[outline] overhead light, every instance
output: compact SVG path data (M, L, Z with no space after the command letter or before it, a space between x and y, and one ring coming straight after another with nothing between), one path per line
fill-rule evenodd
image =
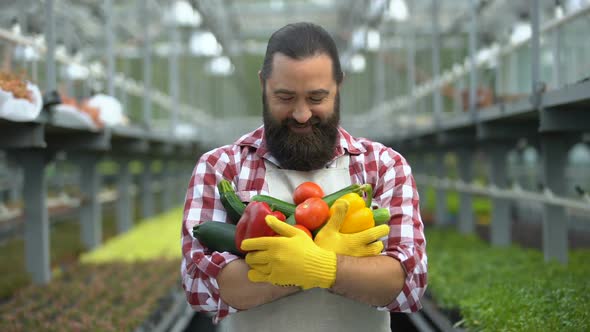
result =
M104 69L101 63L97 61L95 61L91 63L89 67L89 74L91 74L95 76L102 76L104 73Z
M282 0L271 0L270 3L270 8L272 8L274 10L280 10L284 9L285 5L284 1Z
M351 39L351 44L354 50L363 49L366 45L366 41L367 27L365 26L360 26L355 29L352 34Z
M556 5L554 9L554 17L555 19L559 19L563 18L564 14L564 10L562 6L560 5Z
M484 63L488 64L491 68L495 67L497 63L497 57L499 53L499 45L495 43L488 47L480 49L476 54L476 63L480 64Z
M17 22L16 22L12 25L11 30L11 32L16 35L21 35L22 33L20 24Z
M169 23L173 23L179 26L196 27L200 25L202 21L201 16L198 11L193 8L186 0L178 0L173 3L169 10L165 12L164 17L165 22Z
M361 54L356 54L351 57L349 65L351 72L357 73L364 72L364 71L366 67L366 61L365 57Z
M40 57L39 53L36 49L31 46L27 45L26 46L22 45L17 45L14 50L14 55L15 59L26 61L36 61L40 59Z
M523 21L519 21L514 25L510 38L510 43L513 44L518 44L527 40L531 38L532 32L532 28L530 24L530 23Z
M371 51L375 51L379 50L381 42L380 35L379 31L373 29L369 29L367 32L366 41L366 46L367 50Z
M387 4L387 0L372 0L369 5L369 7L367 13L367 19L372 20L376 18L381 17L386 8Z
M74 63L68 65L64 67L62 67L62 75L72 80L83 80L87 79L90 73L89 68L86 67L79 64Z
M56 57L67 57L68 53L67 49L65 45L60 43L55 46L55 50L54 51Z
M390 2L386 13L386 17L387 19L391 19L397 21L405 21L407 20L409 15L408 10L408 8L405 1L403 0L390 0Z
M217 56L222 54L222 48L215 37L212 32L206 31L200 31L192 34L190 41L190 50L193 55L212 56Z
M312 0L311 2L315 4L316 5L324 7L328 7L333 6L333 5L335 1L333 0Z
M211 59L206 65L206 71L212 75L217 76L230 76L234 70L234 66L229 58L225 56L221 56Z

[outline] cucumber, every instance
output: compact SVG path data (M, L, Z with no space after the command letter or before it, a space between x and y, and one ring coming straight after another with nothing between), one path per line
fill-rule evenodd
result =
M230 220L233 224L237 224L243 213L246 207L246 206L239 198L236 194L231 184L228 180L222 179L217 185L220 195L220 199L222 204L225 209L228 216Z
M237 226L232 224L214 221L205 221L200 224L193 227L193 236L199 240L201 244L212 251L224 252L228 252L240 256L245 255L235 247L235 235Z
M283 213L287 218L295 214L296 205L291 203L286 202L276 198L266 195L256 195L251 198L252 201L262 202L266 202L270 207L274 211L279 211Z

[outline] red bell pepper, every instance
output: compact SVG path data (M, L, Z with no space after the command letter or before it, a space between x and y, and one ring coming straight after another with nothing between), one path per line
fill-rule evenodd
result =
M267 202L259 202L253 201L248 204L237 224L235 239L236 248L237 248L245 253L241 248L241 244L243 240L250 238L278 235L266 224L265 218L268 214L273 215L278 219L282 221L286 220L285 215L279 211L272 211Z

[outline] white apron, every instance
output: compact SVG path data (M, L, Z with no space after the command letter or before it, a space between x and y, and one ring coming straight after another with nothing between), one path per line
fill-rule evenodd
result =
M389 313L385 311L379 311L373 307L330 292L324 289L315 288L306 291L302 291L269 303L247 310L232 314L221 321L218 326L218 331L229 332L248 332L252 331L261 332L289 331L298 332L322 331L355 332L369 331L374 332L391 331ZM307 181L312 181L320 185L327 195L351 184L349 169L349 156L345 155L332 163L333 167L307 172L279 169L270 162L265 161L266 169L266 179L270 196L291 202L294 189L301 183Z

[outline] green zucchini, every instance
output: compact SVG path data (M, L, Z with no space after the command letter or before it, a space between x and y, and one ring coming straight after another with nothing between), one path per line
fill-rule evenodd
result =
M292 216L295 212L296 205L291 203L286 202L276 198L266 195L255 195L250 199L253 201L262 202L266 202L270 207L274 211L279 211L283 213L287 217Z
M286 218L285 222L290 225L294 226L296 223L295 214L294 214L290 215L290 216Z
M388 208L378 208L372 210L374 222L375 222L375 226L377 226L382 224L386 224L387 225L391 217L390 212Z
M236 194L231 184L228 180L222 179L217 185L220 195L220 199L222 204L225 209L228 216L230 220L233 224L237 224L243 213L246 207L246 206L239 198Z
M199 240L201 244L212 251L225 252L229 252L236 255L243 256L243 253L236 248L235 241L236 225L222 222L212 221L205 221L200 224L193 227L193 236Z
M372 194L372 188L370 184L364 184L362 185L358 184L353 184L323 197L322 199L331 207L337 199L349 193L354 193L358 194L362 197L364 192L370 191Z

